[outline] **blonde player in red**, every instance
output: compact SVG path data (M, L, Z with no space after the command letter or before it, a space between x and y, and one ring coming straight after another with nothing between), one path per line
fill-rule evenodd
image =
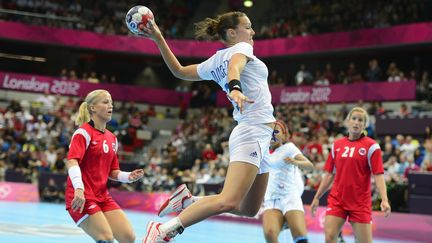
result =
M88 94L81 105L75 123L80 126L74 133L71 139L67 160L68 176L66 190L66 208L76 224L98 243L112 243L115 239L122 243L131 243L135 241L135 236L132 227L125 214L109 194L107 187L108 179L116 180L125 183L133 182L143 177L143 170L139 169L129 172L120 171L117 155L118 144L117 139L106 127L106 123L111 120L113 108L112 98L107 90L94 90Z
M339 139L334 142L324 168L325 175L315 195L311 205L312 214L314 215L319 204L319 200L327 190L331 187L330 195L329 193L324 226L325 234L325 243L336 242L339 233L347 218L352 225L357 241L361 243L372 243L372 224L371 175L374 174L375 182L382 200L380 206L386 217L390 214L391 209L388 200L384 178L384 173L381 150L378 144L372 139L364 135L363 132L368 123L369 118L367 113L363 108L355 107L349 113L345 122L348 132L348 136Z

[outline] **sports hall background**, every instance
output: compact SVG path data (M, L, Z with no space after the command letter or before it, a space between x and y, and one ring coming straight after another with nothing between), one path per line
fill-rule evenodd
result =
M243 11L251 18L255 32L255 54L267 64L276 117L286 121L293 133L292 140L315 165L315 171L305 174L304 202L308 205L320 182L322 168L333 140L344 134L343 120L351 107L358 105L367 109L373 120L366 132L381 144L386 172L387 187L394 218L377 225L374 234L388 232L390 239L428 241L421 230L431 228L432 200L432 85L430 76L432 66L432 2L425 0L394 0L378 1L344 0L294 0L254 1L251 8L244 7L241 0L200 1L196 0L132 1L125 0L107 1L0 0L0 201L43 202L60 205L64 202L65 161L69 140L74 129L73 120L74 114L86 93L93 89L102 88L111 91L115 103L113 119L108 128L117 135L121 144L119 155L122 169L144 168L146 173L142 181L128 185L109 182L113 194L125 209L153 212L160 201L179 184L187 183L195 195L216 194L223 183L228 161L227 140L234 123L224 96L213 82L187 82L176 79L170 73L152 42L129 34L124 23L124 17L128 9L137 4L148 6L154 13L158 24L182 64L197 63L208 57L221 44L210 42L193 41L193 23L233 9ZM321 231L318 220L307 215L309 230ZM374 189L373 206L378 209L380 200ZM0 217L0 224L6 224L14 219ZM380 225L394 224L380 231ZM2 230L0 240L9 231ZM419 226L403 222L419 222ZM245 220L253 224L260 220Z

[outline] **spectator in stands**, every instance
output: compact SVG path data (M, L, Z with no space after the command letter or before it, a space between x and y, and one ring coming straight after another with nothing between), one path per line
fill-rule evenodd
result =
M89 83L100 83L100 81L97 77L97 75L95 71L92 71L90 74L90 75L87 80L88 80Z
M3 158L0 158L0 182L4 181L5 179L6 171L7 169L6 164Z
M49 90L46 90L43 95L38 97L36 100L36 101L41 103L42 105L42 110L45 111L52 111L54 107L55 103L55 97L51 95L50 94Z
M61 195L63 190L58 187L54 179L53 178L49 178L48 183L46 186L47 187L42 188L41 197L42 201L49 202L59 202L61 198Z
M400 72L398 67L397 66L396 62L391 62L388 67L386 74L388 78L392 76L393 74L398 75L399 73Z
M398 82L402 81L402 79L400 75L400 72L397 70L393 70L390 74L390 75L387 80L389 82Z
M149 105L146 111L145 112L146 116L149 117L156 117L156 111L154 105Z
M407 161L408 163L405 169L404 173L404 177L407 178L408 178L408 174L412 172L417 172L421 170L421 168L416 164L415 164L414 160L414 156L407 156Z
M106 129L106 123L111 119L113 108L113 104L110 93L105 90L94 90L87 95L84 102L80 106L76 120L76 124L80 126L74 133L71 140L67 164L69 176L67 180L66 193L66 208L74 221L90 236L97 242L113 242L114 238L121 242L135 242L135 237L132 227L124 213L108 193L107 184L108 178L124 183L134 182L142 177L144 173L142 169L138 169L131 172L125 172L120 170L117 155L118 146L117 137Z
M78 77L76 71L72 69L72 70L69 71L69 75L68 79L71 80L78 80Z
M425 100L431 102L432 100L432 83L429 78L429 73L428 71L424 71L422 74L420 81L417 87L418 92L417 92L419 97L421 100Z
M313 77L311 73L307 70L305 65L303 63L300 67L300 69L296 74L295 78L296 82L296 85L306 85L311 83L313 79Z
M328 202L324 224L325 234L325 242L336 242L339 233L347 218L348 218L353 227L356 237L359 242L372 242L372 220L371 189L371 174L374 175L375 182L382 200L380 206L386 217L390 214L390 206L388 200L380 147L374 140L365 136L363 132L367 126L369 118L365 110L356 106L348 114L345 124L348 130L348 136L339 139L334 142L330 153L324 168L326 172L311 204L311 209L313 216L315 213L319 204L319 200L330 187L332 188L327 200Z
M410 112L407 105L404 103L402 103L399 108L399 110L398 115L403 118L405 118L410 115Z
M68 70L65 68L64 67L61 71L59 76L61 80L67 80L68 78Z
M405 139L404 135L400 134L399 134L392 140L392 144L395 150L397 149L399 150L401 145L404 144Z
M399 183L403 181L399 173L400 169L400 165L395 155L391 155L386 162L385 160L384 167L386 171L386 181L389 182L393 181L397 183Z
M217 159L217 155L214 151L211 144L206 144L204 150L202 152L202 159L207 162L212 161Z
M399 149L405 156L410 157L414 157L414 153L419 146L419 144L418 140L414 139L413 138L413 137L409 135L407 136L406 137L404 143L401 145Z
M347 72L346 70L348 84L349 83L363 82L362 77L360 73L357 69L355 63L351 62L348 67L348 68Z
M369 67L365 75L367 81L374 82L382 81L382 76L381 69L379 66L378 61L377 59L373 59L369 61Z
M336 77L333 71L332 70L332 65L329 63L327 63L325 67L325 71L323 73L324 78L327 79L330 84L334 84L336 79Z
M329 81L323 74L322 75L320 71L316 71L315 77L316 79L314 83L314 85L325 85L323 86L329 85Z
M155 41L168 67L174 75L179 78L192 81L207 80L214 80L224 89L234 106L233 116L239 122L231 133L229 142L230 154L230 162L224 186L221 193L214 196L204 197L192 204L192 200L190 193L183 189L186 194L181 193L172 199L189 200L185 204L191 205L174 218L163 224L150 222L144 242L168 242L178 233L183 231L187 227L206 219L211 216L226 212L235 212L240 215L251 216L256 214L261 206L268 180L267 155L275 120L271 103L271 96L268 86L268 72L265 64L253 55L253 37L255 33L251 26L249 18L242 12L231 12L220 15L214 19L208 18L197 24L196 33L198 39L220 39L227 48L221 50L202 63L185 66L181 65L170 49L156 24L152 21L150 29L145 29L143 35ZM174 211L171 205L171 199L165 207ZM179 203L180 209L184 208L183 203Z

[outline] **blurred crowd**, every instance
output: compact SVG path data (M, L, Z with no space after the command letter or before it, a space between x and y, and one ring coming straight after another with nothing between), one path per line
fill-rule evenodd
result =
M339 68L334 68L332 63L326 63L321 69L310 70L306 64L301 64L295 74L291 76L282 70L274 69L270 71L269 80L270 84L277 86L323 85L338 84L345 84L367 82L380 82L384 81L391 82L417 81L417 95L418 100L425 100L432 101L432 83L430 79L429 70L427 69L416 71L416 69L404 66L400 67L396 61L393 61L384 66L376 59L371 59L367 64L363 63L349 62L345 68L339 66Z
M345 1L331 0L326 1L308 0L278 0L273 2L267 12L261 11L253 21L257 38L268 39L310 35L331 32L355 30L365 28L381 28L396 25L427 21L431 21L431 5L427 0L415 1L405 0L375 1L349 0ZM136 1L127 0L115 1L94 1L72 0L65 1L35 0L4 0L0 2L3 9L27 12L27 14L0 14L0 19L57 27L93 31L97 33L125 35L129 34L123 21L126 13L132 6L137 5ZM159 26L168 38L178 38L189 39L193 38L191 32L186 32L186 28L191 28L195 17L198 13L199 7L204 2L196 0L179 0L173 1L165 0L163 1L141 1L140 4L148 7L155 13ZM249 11L242 6L244 1L230 0L228 8L234 10ZM206 16L213 17L216 13L208 12ZM41 14L36 18L34 14Z
M100 0L94 1L72 0L63 1L43 0L4 0L0 2L2 9L10 10L23 11L20 13L4 13L0 14L0 18L9 21L17 21L32 24L54 27L92 31L97 33L113 35L128 35L129 33L124 22L127 11L134 6L137 5L137 1L125 0L116 1L112 0L104 1ZM196 9L198 0L179 0L173 1L165 0L163 1L142 1L138 4L148 6L155 14L160 28L168 38L182 38L186 27ZM38 16L33 15L38 13Z
M414 68L406 65L400 66L397 61L392 61L383 65L378 59L370 59L368 63L350 62L345 67L338 63L324 63L320 69L315 65L315 69L311 70L306 64L300 64L296 72L292 75L288 73L286 69L273 67L269 67L269 84L273 86L278 86L282 87L287 86L316 85L322 86L334 84L346 84L366 82L395 82L416 81L417 85L417 100L432 102L432 82L429 74L432 70L425 68L426 69ZM86 81L90 83L105 83L114 84L119 83L115 75L108 75L105 73L98 73L94 70L77 72L80 67L77 66L69 69L64 68L60 71L59 76L62 80L79 80ZM191 91L197 100L196 104L209 105L214 104L215 100L215 91L220 89L217 87L210 87L206 84L181 82L177 87L177 91L186 92ZM122 80L121 83L127 83L132 84L132 81ZM153 69L148 65L147 69Z
M272 2L272 6L278 6L275 8L271 8L268 12L261 14L255 29L258 38L268 39L271 38L282 38L298 36L305 36L324 33L334 32L349 31L363 29L380 28L409 23L430 21L432 18L430 14L431 8L430 2L426 1L394 0L389 1L353 0L347 0L343 1L333 0L322 1L316 0L278 0Z
M141 154L137 160L128 162L145 169L145 177L140 183L115 185L119 190L158 191L170 191L182 183L188 183L194 194L209 193L204 190L209 185L220 185L224 180L229 159L228 143L229 133L235 125L228 108L205 107L182 117L167 144L157 147L151 147L136 136L137 130L152 130L148 125L148 117L160 119L177 119L179 114L173 114L168 108L164 114L158 114L153 106L141 109L133 103L123 103L108 126L120 139L120 163L126 163L121 155L124 151ZM37 183L39 175L44 172L58 173L66 175L65 160L71 134L75 129L73 119L79 100L67 99L45 94L33 101L11 101L7 107L0 112L0 180L5 180L6 170L22 173L28 183ZM285 120L293 134L291 139L315 165L315 170L305 174L305 184L307 189L317 189L323 173L322 168L327 157L332 142L345 134L344 120L349 110L344 104L336 111L330 111L326 105L298 104L276 105L275 112L278 119ZM426 129L424 137L414 137L408 134L400 134L396 136L376 137L373 119L367 130L367 135L377 139L383 151L383 158L388 185L407 185L407 174L412 171L425 172L432 172L432 138L430 128ZM51 198L52 194L57 194L61 201L62 186L51 181L41 190L43 198ZM360 103L373 116L386 112L379 103L366 104ZM398 113L403 117L405 111L402 104L400 110L390 112Z

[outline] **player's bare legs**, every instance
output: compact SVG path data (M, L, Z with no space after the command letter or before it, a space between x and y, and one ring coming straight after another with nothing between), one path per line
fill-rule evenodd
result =
M122 210L113 210L104 213L110 225L113 232L114 238L121 243L134 243L135 241L135 235L132 226L128 220L125 214Z
M267 187L268 180L269 176L269 173L265 173L257 175L251 187L242 201L239 207L238 211L232 211L231 213L242 216L254 217L258 212L261 207L265 194Z
M265 212L263 215L263 225L264 235L267 243L278 243L278 237L281 231L283 223L284 223L284 218L281 211L280 210L272 209L267 209L269 210L265 210Z
M256 176L257 178L258 167L248 163L242 162L231 162L228 168L227 174L223 190L220 194L203 198L188 207L180 213L178 217L185 228L203 220L211 216L221 214L221 213L235 211L240 213L241 206L240 205L242 201L246 196L254 183ZM256 202L252 202L252 204L256 204ZM260 203L261 203L263 198L261 198ZM255 210L258 211L259 207Z
M372 231L371 224L357 223L351 223L352 227L353 227L354 233L358 242L361 243L372 243Z
M324 228L325 234L325 242L328 243L336 243L338 235L342 228L345 222L345 219L331 215L326 215L325 218Z
M79 225L86 233L96 241L100 241L101 240L106 241L110 241L114 240L113 232L112 232L108 221L104 215L103 212L98 212L92 215L91 215L86 219Z
M307 230L306 225L304 212L299 210L290 210L292 211L288 211L285 215L285 218L288 223L293 239L295 239L302 236L305 237L307 236Z

